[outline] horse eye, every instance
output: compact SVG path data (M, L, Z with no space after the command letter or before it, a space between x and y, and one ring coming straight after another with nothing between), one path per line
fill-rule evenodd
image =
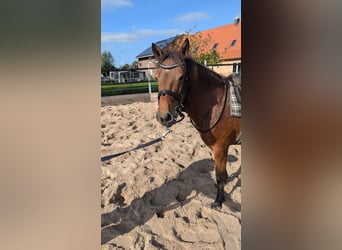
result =
M185 76L186 75L182 75L179 77L179 81L180 81L184 80Z

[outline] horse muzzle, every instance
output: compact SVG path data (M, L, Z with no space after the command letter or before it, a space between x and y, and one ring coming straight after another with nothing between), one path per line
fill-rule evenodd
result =
M168 112L166 112L162 114L158 112L157 111L156 118L160 124L166 127L170 127L176 123L176 119L177 115L173 115L172 113Z

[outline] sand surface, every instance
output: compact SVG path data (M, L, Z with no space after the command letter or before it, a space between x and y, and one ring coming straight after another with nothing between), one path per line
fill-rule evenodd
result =
M230 146L227 167L227 171L230 176L229 181L225 187L226 199L221 209L213 209L209 206L215 198L216 194L214 166L210 150L202 141L199 135L187 117L182 121L173 126L170 132L163 141L144 148L117 157L102 163L101 190L101 239L102 249L232 249L241 249L241 153L239 144ZM153 101L148 103L135 103L126 105L108 106L101 107L101 152L102 156L118 153L158 138L165 130L155 119L157 103Z

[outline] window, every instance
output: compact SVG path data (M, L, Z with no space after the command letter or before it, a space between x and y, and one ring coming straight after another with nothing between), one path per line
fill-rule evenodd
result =
M233 47L235 45L236 41L236 39L232 40L232 41L230 45L230 47Z
M233 73L241 73L241 63L234 63L233 66Z
M216 49L218 45L218 43L215 43L212 48L212 50L216 50Z

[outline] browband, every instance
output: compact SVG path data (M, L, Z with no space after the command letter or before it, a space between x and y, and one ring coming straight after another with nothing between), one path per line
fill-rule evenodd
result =
M183 62L181 63L180 63L169 65L159 64L160 67L164 69L171 69L181 66L179 65L183 65L186 63Z

